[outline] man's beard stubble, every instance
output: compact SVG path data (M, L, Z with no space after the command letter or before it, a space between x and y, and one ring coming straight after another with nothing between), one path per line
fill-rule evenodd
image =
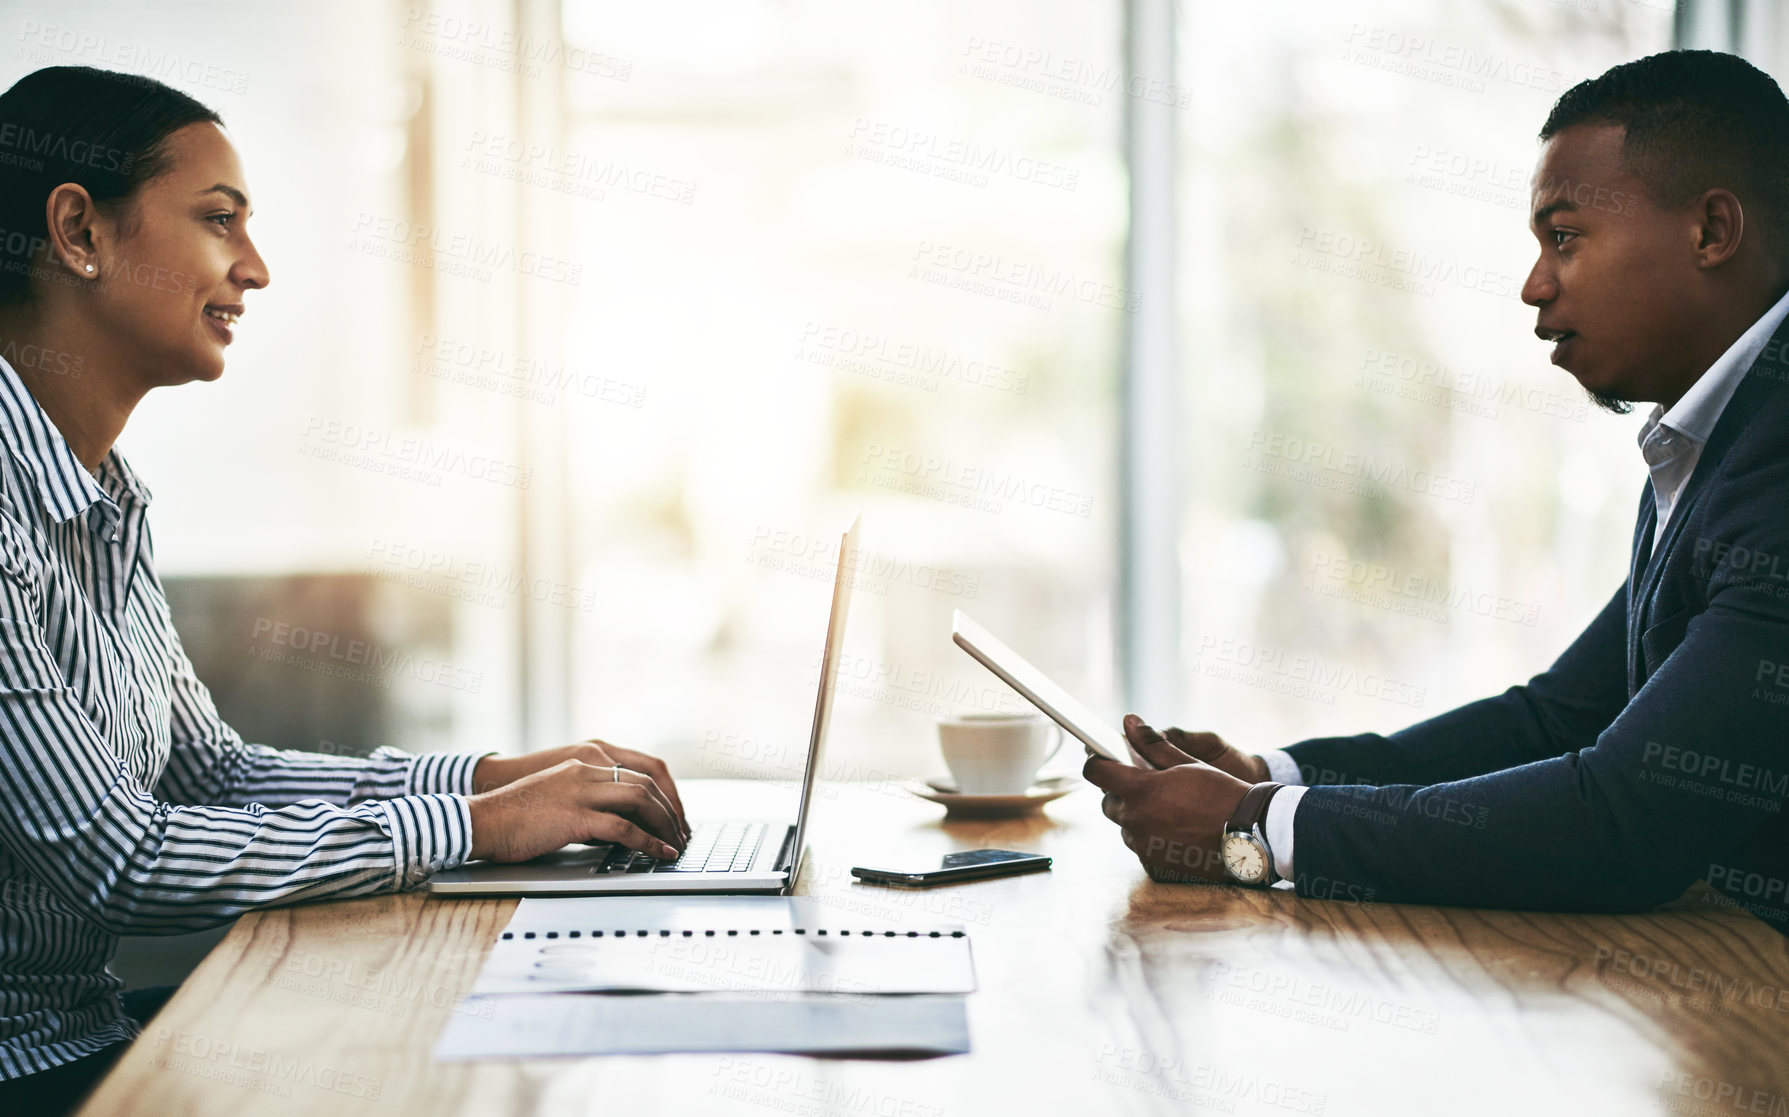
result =
M1633 403L1618 396L1585 388L1585 392L1596 406L1611 413L1618 415L1625 415L1631 413L1633 409Z

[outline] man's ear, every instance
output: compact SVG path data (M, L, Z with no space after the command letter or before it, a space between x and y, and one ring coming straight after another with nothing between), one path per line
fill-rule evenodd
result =
M1703 193L1694 204L1693 211L1696 223L1695 263L1698 268L1709 269L1725 264L1737 252L1745 233L1745 216L1738 198L1730 191L1723 188L1713 188Z

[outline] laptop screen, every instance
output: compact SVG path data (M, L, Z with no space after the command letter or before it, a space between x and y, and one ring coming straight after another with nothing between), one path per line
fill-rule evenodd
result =
M798 879L805 850L805 828L814 788L819 777L822 748L829 723L844 633L858 557L858 530L862 514L855 514L842 537L831 602L830 614L818 682L818 692L803 780L791 856L792 868L788 883L791 888Z

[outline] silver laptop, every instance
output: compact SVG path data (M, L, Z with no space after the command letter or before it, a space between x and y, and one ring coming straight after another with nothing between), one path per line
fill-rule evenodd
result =
M789 893L798 878L805 851L805 830L830 717L838 665L850 599L850 584L856 557L859 516L854 517L842 537L823 652L816 703L795 817L755 818L696 824L683 854L674 861L660 861L618 845L571 845L540 858L511 865L478 860L434 876L428 885L431 892L450 895L547 895L625 893Z

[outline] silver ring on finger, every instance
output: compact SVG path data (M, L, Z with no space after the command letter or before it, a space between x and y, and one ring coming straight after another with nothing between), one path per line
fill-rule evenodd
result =
M621 769L618 765L611 768L613 776L613 782L621 783L620 776Z

